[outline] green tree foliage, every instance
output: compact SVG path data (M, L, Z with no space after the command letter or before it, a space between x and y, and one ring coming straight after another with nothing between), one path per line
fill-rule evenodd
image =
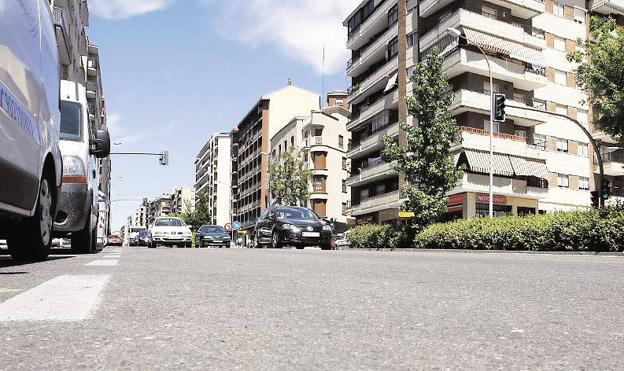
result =
M203 225L212 223L212 218L211 211L209 210L207 197L205 194L198 197L196 201L195 209L192 212L191 209L188 205L185 207L185 211L178 216L187 224L191 226L193 230L196 230Z
M580 64L577 70L577 84L589 97L589 101L594 110L594 119L597 127L614 138L624 138L624 28L618 26L613 18L592 17L590 24L591 35L586 41L579 40L579 44L585 48L585 52L578 50L568 56L569 60Z
M292 147L282 154L279 159L271 164L269 172L270 178L269 190L272 196L272 200L274 204L278 204L292 206L304 206L309 193L311 175L311 171L305 161L304 154L296 148Z
M414 212L413 225L417 231L434 222L438 217L447 212L447 200L446 193L452 189L463 175L463 171L457 168L449 151L452 144L460 142L461 135L449 108L453 100L447 77L442 71L443 57L435 50L421 63L416 65L412 79L415 87L412 96L407 99L408 110L418 124L412 125L405 123L400 124L407 136L407 146L401 146L388 136L382 138L384 146L382 153L384 160L391 163L394 169L404 173L408 184L402 188L403 195L408 199L402 207Z

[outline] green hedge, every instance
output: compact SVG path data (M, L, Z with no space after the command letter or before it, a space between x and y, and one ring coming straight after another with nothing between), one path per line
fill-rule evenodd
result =
M397 248L412 247L413 234L407 226L401 226L370 224L356 227L350 230L348 237L350 248L362 249Z
M442 249L505 250L560 251L622 251L624 247L624 208L620 205L603 211L591 210L575 212L557 213L522 217L512 216L489 218L465 219L449 223L432 225L415 237L415 248Z

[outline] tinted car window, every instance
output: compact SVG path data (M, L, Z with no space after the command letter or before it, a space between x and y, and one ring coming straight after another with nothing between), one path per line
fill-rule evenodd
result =
M67 140L81 140L81 118L82 114L81 111L81 107L78 103L63 101L61 103L61 117L60 138Z
M318 217L311 211L307 209L303 208L279 208L275 210L277 219L289 219L312 220L318 220Z
M223 233L225 232L224 228L223 228L219 226L204 226L200 228L200 231L203 233L217 233L221 232Z
M185 224L179 219L168 218L165 218L161 219L157 219L155 222L155 226L159 227L164 226L171 226L175 227L184 226Z

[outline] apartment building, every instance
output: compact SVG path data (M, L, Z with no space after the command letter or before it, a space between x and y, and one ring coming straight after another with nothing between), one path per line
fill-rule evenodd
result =
M494 126L494 208L496 214L523 214L573 209L590 206L590 189L594 189L592 155L588 138L572 122L547 114L553 112L569 115L589 126L588 108L583 102L585 96L576 86L573 64L567 61L565 54L577 48L576 39L586 37L588 17L585 1L524 0L520 1L439 1L435 0L415 1L372 0L361 3L345 22L349 33L348 48L354 53L346 71L353 81L350 96L353 112L348 128L352 133L352 146L349 152L353 176L347 183L352 186L351 213L359 223L388 221L398 219L400 178L380 157L380 137L386 133L404 141L397 122L409 122L403 97L413 90L408 78L416 63L437 47L445 57L443 68L450 81L454 96L452 109L462 132L462 143L453 147L452 155L467 168L465 176L449 195L449 219L487 215L489 206L489 72L487 63L476 46L483 48L491 63L494 80L493 90L507 95L507 121ZM449 28L458 29L463 35L459 40L445 32ZM529 111L525 108L538 108L544 112Z
M183 187L172 190L171 201L171 212L177 214L185 213L189 213L195 210L195 203L196 199L195 190L193 187Z
M143 203L139 206L134 214L130 216L130 227L143 227L147 228L148 224L148 205L146 198Z
M231 182L232 192L232 209L233 219L241 222L242 228L242 237L246 235L268 203L269 160L270 140L276 133L294 117L309 114L312 110L320 110L320 99L319 95L294 86L289 79L287 87L261 97L231 132L232 142L232 178Z
M147 225L149 226L153 224L156 218L165 216L169 216L173 211L172 209L173 197L177 190L173 189L149 202L147 205Z
M59 51L61 79L74 82L86 88L87 94L89 121L94 129L106 129L106 106L103 91L98 47L92 44L87 36L85 28L89 26L89 10L87 0L50 0L53 14L57 43ZM110 200L111 192L111 186L110 177L112 164L110 158L100 159L100 169L99 173L100 183L100 191L105 195L105 199ZM111 230L109 225L107 230Z
M350 189L345 182L349 176L349 167L346 155L351 136L346 126L350 115L346 93L328 93L328 107L319 111L312 111L309 115L295 117L271 138L271 161L278 161L283 153L294 148L304 157L308 167L312 172L312 179L307 206L315 211L317 215L333 221L335 230L341 232L345 230L347 225L347 218L345 213L350 197Z
M616 146L622 146L615 139L608 136L599 130L592 126L592 131L594 134L594 138L602 142L601 151L604 163L604 169L607 182L608 181L611 197L608 203L620 201L624 201L624 150L620 149L615 149ZM594 15L608 16L616 18L619 24L624 27L624 0L594 0L590 2L590 9ZM594 164L594 174L599 174L599 168L598 164Z
M223 226L231 222L232 170L231 141L230 133L217 133L212 136L199 153L195 162L196 168L196 182L195 186L197 197L204 197L206 200L213 219L211 223Z

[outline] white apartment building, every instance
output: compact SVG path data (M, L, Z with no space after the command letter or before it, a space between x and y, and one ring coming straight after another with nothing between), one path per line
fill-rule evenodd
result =
M445 57L443 68L448 76L454 93L453 112L462 132L463 141L451 150L456 159L467 167L466 174L450 195L448 219L488 214L489 128L490 90L487 63L475 44L484 49L492 64L495 92L506 94L508 107L506 122L494 126L495 175L494 186L494 205L496 214L522 214L574 209L591 205L590 190L594 188L592 154L588 138L573 123L547 114L553 112L568 114L589 126L588 107L582 102L586 96L576 87L573 64L566 60L566 53L576 49L576 39L586 37L588 19L585 1L516 0L502 1L428 0L417 2L413 0L369 0L360 4L344 23L349 29L348 48L354 53L346 71L353 81L350 98L354 111L348 128L352 133L352 146L348 155L352 162L352 176L347 183L352 186L351 213L359 223L380 222L397 219L399 204L399 175L380 159L380 137L385 134L402 138L397 122L409 121L404 98L413 88L407 78L416 63L438 46ZM449 28L457 28L468 41L455 39L445 31ZM537 107L545 112L533 112L521 107Z
M195 189L192 187L181 187L173 190L172 194L172 198L171 211L177 214L185 213L189 213L195 210Z
M217 225L224 226L232 221L231 208L232 182L232 171L231 138L230 133L217 133L212 136L199 153L196 160L196 183L195 185L197 197L205 197L213 218L212 223Z
M351 136L350 132L346 128L350 113L345 93L339 94L334 92L329 95L328 108L318 111L312 111L309 115L295 117L271 138L271 161L277 161L283 153L293 148L301 151L312 174L312 179L307 206L312 209L320 216L333 220L336 231L345 231L347 224L347 218L345 213L350 197L350 189L346 183L349 173L348 161L346 155Z

